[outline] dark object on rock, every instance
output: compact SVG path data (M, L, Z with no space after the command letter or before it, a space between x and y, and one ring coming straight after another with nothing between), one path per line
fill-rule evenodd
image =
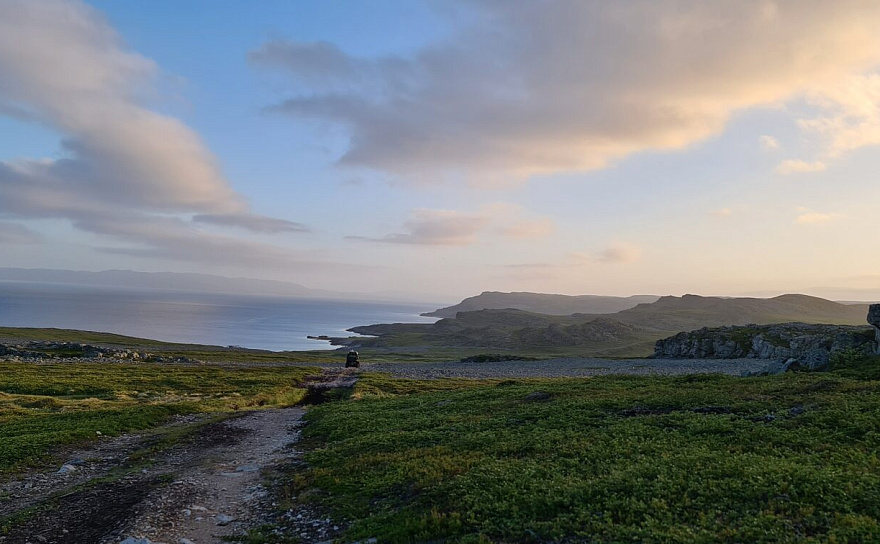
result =
M347 355L346 360L345 367L359 367L359 355L357 351L350 351Z
M872 304L869 308L867 319L868 323L874 327L875 333L875 340L876 344L875 349L876 354L880 355L880 304Z
M524 401L529 402L541 402L549 400L552 398L552 394L542 391L536 391L528 394L524 399Z

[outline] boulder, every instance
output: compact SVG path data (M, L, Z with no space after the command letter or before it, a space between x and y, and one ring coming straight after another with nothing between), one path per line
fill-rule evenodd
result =
M872 304L869 308L867 319L868 323L874 327L875 333L875 353L880 355L880 304Z
M665 339L658 340L655 346L654 358L696 358L719 359L742 358L765 359L774 361L765 373L774 373L797 369L822 370L828 369L832 354L851 351L866 355L874 353L878 348L873 338L876 334L880 341L880 305L874 305L868 319L876 321L875 330L863 327L821 324L790 323L765 325L727 326L681 333ZM793 363L785 363L791 359Z

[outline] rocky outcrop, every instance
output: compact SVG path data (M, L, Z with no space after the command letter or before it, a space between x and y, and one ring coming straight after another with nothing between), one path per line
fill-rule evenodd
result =
M123 348L116 348L68 342L32 341L20 344L0 344L0 360L11 361L33 361L50 360L54 362L71 362L90 361L117 362L121 361L196 364L202 363L202 361L181 356L166 356Z
M868 323L874 327L876 344L875 351L880 356L880 304L873 304L870 305L867 319Z
M745 358L774 359L792 365L813 370L821 370L828 366L832 354L851 350L868 355L877 350L873 330L865 327L788 323L775 325L755 325L708 328L678 334L672 337L656 341L654 358L702 358L710 359Z

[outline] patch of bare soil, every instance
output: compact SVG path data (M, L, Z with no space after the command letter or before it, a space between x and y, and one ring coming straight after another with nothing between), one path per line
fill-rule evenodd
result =
M330 541L344 530L309 504L299 504L284 510L277 504L276 493L293 467L301 466L300 452L295 449L304 409L288 408L248 412L216 423L203 416L183 416L152 432L102 439L90 448L61 452L58 457L67 460L58 468L31 471L0 482L0 526L10 528L0 539L0 544L171 544L203 544L227 542L230 537L244 535L249 529L268 523L276 527L275 532L303 543ZM307 382L307 405L324 401L335 390L349 390L357 380L356 369L327 369ZM169 447L169 437L178 437Z
M151 447L154 435L134 435L106 440L93 449L70 453L71 460L61 473L35 471L0 486L5 497L0 504L0 519L19 515L31 508L32 512L0 539L3 544L77 543L116 544L121 542L182 543L206 544L224 542L223 537L243 533L249 528L282 515L301 519L306 543L331 539L338 530L330 521L306 510L279 513L271 493L265 488L263 476L279 466L298 463L299 452L292 447L299 437L299 425L304 411L299 407L252 412L223 422L205 424L190 438L154 455L144 454ZM135 454L143 465L132 465L131 454Z

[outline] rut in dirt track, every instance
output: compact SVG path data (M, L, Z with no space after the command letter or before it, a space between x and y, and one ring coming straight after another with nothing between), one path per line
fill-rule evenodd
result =
M4 484L14 498L0 504L0 516L12 516L30 507L35 507L35 513L0 538L2 544L78 543L116 544L128 538L147 539L151 542L176 543L187 540L196 544L220 543L224 537L245 532L250 527L278 518L279 514L262 476L276 468L299 463L300 452L295 449L304 408L296 407L249 412L217 423L205 424L191 437L168 449L147 458L145 468L132 469L128 456L152 447L150 434L109 438L90 450L72 452L71 456L87 459L84 463L97 463L96 467L83 466L67 476L53 472L32 473L17 481ZM303 542L324 542L341 533L342 528L329 519L305 508L285 514L287 526ZM329 369L307 381L306 404L322 402L329 391L351 388L358 380L355 369ZM96 479L121 470L126 472L123 477L101 482Z

